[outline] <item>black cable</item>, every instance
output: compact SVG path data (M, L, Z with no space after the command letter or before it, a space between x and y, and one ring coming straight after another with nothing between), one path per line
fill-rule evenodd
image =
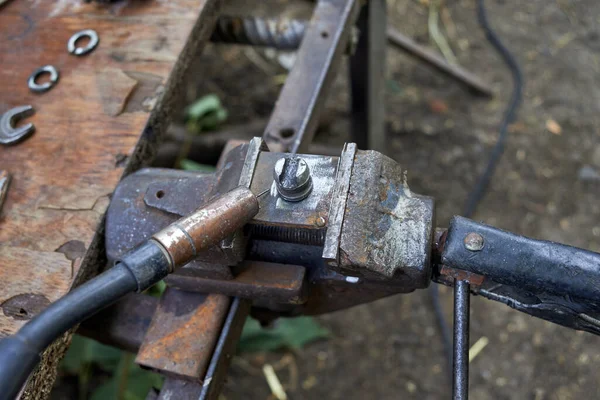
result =
M507 136L508 125L515 119L517 111L522 99L523 85L523 79L521 70L517 61L490 26L485 7L484 0L478 0L478 16L479 22L486 35L487 40L491 43L511 72L513 81L513 91L502 121L499 128L499 132L497 140L490 154L486 167L476 183L469 196L463 214L464 217L470 218L474 213L485 192L494 173L498 162L503 153Z
M15 335L0 341L0 393L8 399L14 399L32 371L40 360L40 354L58 337L79 322L137 288L137 283L134 277L122 263L77 288L51 305L19 330Z
M494 174L497 165L503 153L507 137L508 125L515 119L517 111L522 100L523 84L523 76L519 65L515 58L505 46L489 24L484 0L478 0L478 7L477 11L479 23L487 38L511 72L513 83L513 91L502 121L499 127L499 132L496 143L490 153L487 164L468 197L463 215L469 218L475 213L477 207L484 195ZM453 350L451 338L452 332L444 316L439 294L438 286L435 284L430 286L430 295L448 359L448 363L451 368L453 364L452 356Z
M145 289L168 274L170 266L170 262L159 247L150 240L123 257L122 262L75 289L55 302L28 322L15 334L0 341L0 398L15 399L31 373L40 360L40 354L55 340L69 329L131 292Z

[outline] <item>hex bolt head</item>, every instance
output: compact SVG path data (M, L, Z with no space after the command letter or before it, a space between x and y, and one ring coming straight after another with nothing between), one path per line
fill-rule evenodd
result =
M291 202L297 202L305 199L312 192L312 180L309 167L305 160L299 157L290 157L280 158L275 164L273 176L279 195L285 200Z
M467 234L464 240L464 244L466 249L474 252L482 250L484 246L484 240L483 236L477 233L472 232L472 233Z

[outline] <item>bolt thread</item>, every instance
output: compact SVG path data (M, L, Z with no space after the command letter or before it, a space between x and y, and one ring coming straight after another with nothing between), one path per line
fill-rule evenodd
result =
M217 42L258 46L273 47L282 50L293 50L299 47L305 32L306 24L304 21L283 19L265 19L254 17L220 16L218 20L211 38L212 42Z
M325 240L326 229L313 229L303 228L287 227L267 225L251 225L249 232L253 238L258 239L268 240L316 246L323 245Z

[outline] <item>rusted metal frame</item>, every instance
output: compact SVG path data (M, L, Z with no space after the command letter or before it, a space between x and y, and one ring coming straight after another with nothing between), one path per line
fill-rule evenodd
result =
M357 24L360 35L354 54L349 60L351 96L351 127L352 139L360 149L370 149L385 153L385 108L384 104L385 92L386 52L387 45L386 32L386 0L369 0L362 8Z
M218 43L241 44L246 45L272 47L281 50L294 50L298 48L303 38L307 22L300 20L276 19L264 19L255 17L221 16L211 37L211 41ZM449 64L444 58L420 45L410 38L404 35L390 25L387 29L387 41L412 56L430 65L442 73L462 84L477 94L490 97L494 94L491 87L474 74L458 65ZM363 36L367 37L373 29L366 29L363 22L359 20L358 24ZM363 9L365 16L370 8L364 5ZM372 5L379 8L376 11L381 11L381 3ZM379 30L386 25L382 24L374 28ZM362 144L358 143L360 148L366 148ZM362 39L368 43L367 39Z
M320 0L318 3L297 55L297 60L281 92L263 137L273 152L290 151L294 153L306 151L314 135L324 104L326 95L336 75L336 70L347 47L358 12L358 0Z

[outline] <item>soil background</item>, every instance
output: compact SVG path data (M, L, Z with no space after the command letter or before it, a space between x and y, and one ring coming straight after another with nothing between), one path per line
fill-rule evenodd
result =
M488 191L474 218L517 233L600 251L600 7L596 0L518 1L485 0L491 24L521 64L525 79L524 100L517 120L511 127L506 150ZM485 165L512 88L510 74L478 26L475 0L446 1L442 8L440 26L460 64L492 85L497 95L491 100L477 97L434 70L388 45L386 105L388 155L406 167L411 190L437 198L438 226L446 226L452 214L460 214L468 194ZM450 399L449 372L427 290L407 295L397 296L317 318L333 333L329 340L313 344L299 352L247 355L235 359L223 396L227 399L274 399L261 370L263 363L272 363L290 399ZM471 363L470 395L474 399L588 399L600 397L600 338L540 321L485 299L472 298L471 344L484 337L490 342ZM190 86L190 97L215 92L222 100L230 115L228 123L233 125L268 118L278 94L284 69L262 52L240 47L211 46L203 56L206 61L196 86ZM315 141L339 147L349 137L347 71L344 65L327 104L327 111ZM427 25L429 9L427 1L389 0L388 23L425 46L431 46ZM251 8L242 1L226 6L227 13L277 14L299 18L310 16L311 3L278 1ZM442 288L442 300L451 321L452 293Z

